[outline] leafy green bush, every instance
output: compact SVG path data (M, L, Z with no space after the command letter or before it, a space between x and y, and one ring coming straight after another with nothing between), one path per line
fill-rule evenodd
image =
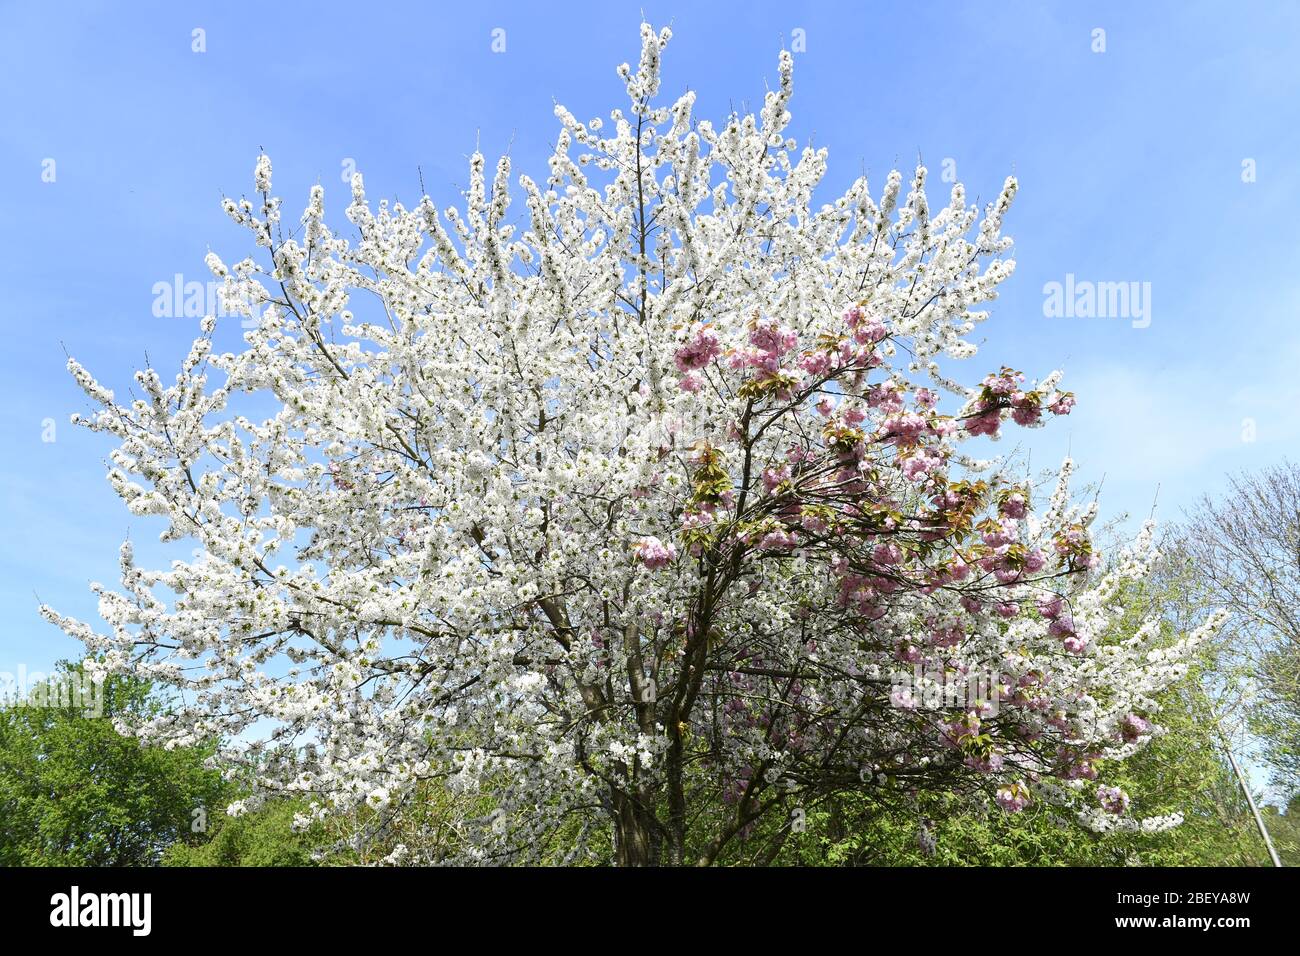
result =
M203 766L212 746L168 750L146 746L115 732L114 716L147 716L161 706L145 682L117 677L104 684L102 716L87 716L82 709L65 706L14 706L0 709L0 866L123 866L155 864L169 845L203 838L191 830L195 820L224 801L228 789L218 773ZM81 679L80 665L62 665L61 677Z

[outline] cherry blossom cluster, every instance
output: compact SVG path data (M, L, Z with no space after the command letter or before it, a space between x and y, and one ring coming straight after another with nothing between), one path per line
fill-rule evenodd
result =
M1035 382L1005 367L966 387L939 367L977 354L971 336L1014 265L1001 225L1017 190L1014 178L981 210L954 184L944 205L931 208L924 169L889 173L878 193L862 177L831 201L814 203L828 156L789 137L793 60L785 53L760 112L715 123L693 116L694 93L660 105L659 60L670 33L643 27L640 65L620 67L629 105L586 123L557 106L560 127L546 179L513 178L510 161L471 157L463 205L371 203L357 174L339 228L327 224L324 188L315 186L298 223L284 223L267 157L257 159L254 199L227 200L226 214L251 234L255 254L233 263L208 255L229 306L255 326L242 332L208 317L174 381L138 372L138 396L123 402L74 361L69 368L96 407L77 421L116 440L107 477L132 513L158 521L162 542L185 542L170 566L149 571L123 546L120 590L96 585L103 629L42 609L50 620L84 642L102 671L129 672L176 690L177 707L126 730L177 745L220 736L223 761L256 787L253 799L299 795L311 805L301 822L368 807L359 841L373 838L429 784L484 798L456 826L464 840L450 857L405 844L393 860L501 863L543 858L562 837L568 859L586 854L589 833L612 833L616 862L712 862L743 851L769 822L842 792L901 805L921 789L942 789L1009 812L1067 806L1104 829L1132 820L1128 796L1106 783L1107 770L1158 734L1158 699L1219 620L1169 643L1155 621L1125 633L1116 596L1154 560L1149 528L1130 550L1103 560L1089 533L1097 508L1072 504L1069 461L1047 499L1007 468L968 457L961 445L1068 414L1076 401L1052 373ZM937 675L993 671L998 697L970 709L929 710L890 689L918 664Z

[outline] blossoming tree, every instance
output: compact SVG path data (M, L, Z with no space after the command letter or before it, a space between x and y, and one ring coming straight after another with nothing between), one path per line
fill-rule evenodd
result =
M1042 805L1069 808L1099 828L1169 824L1130 817L1129 798L1097 775L1157 733L1152 695L1183 674L1183 660L1216 622L1170 646L1157 646L1155 624L1112 640L1115 590L1150 564L1150 531L1102 573L1087 531L1095 510L1071 505L1067 465L1040 515L1032 488L958 451L964 441L1069 413L1074 400L1053 373L1035 384L1003 367L971 389L944 375L937 360L973 357L970 335L1013 265L1001 228L1016 181L981 211L958 184L939 210L926 199L926 170L889 174L877 201L861 178L830 204L812 205L828 156L786 138L793 60L786 53L761 111L716 125L692 117L693 94L659 105L659 57L670 35L643 26L639 68L620 67L630 104L605 124L555 110L561 126L546 181L518 178L513 216L509 160L490 174L474 155L463 210L367 202L360 175L352 181L349 239L326 226L323 189L315 186L299 226L286 230L266 156L255 167L257 201L225 202L261 251L230 266L209 255L227 301L251 319L241 352L216 354L211 316L172 385L150 369L135 375L142 397L123 403L74 361L69 368L99 409L73 419L117 438L109 479L132 513L166 518L163 540L193 539L196 558L145 571L123 545L121 591L97 587L105 630L42 609L109 669L176 687L181 705L130 732L178 743L217 733L263 795L307 795L317 816L366 804L396 814L427 780L490 797L490 812L462 821L473 861L524 862L564 827L576 856L602 828L620 864L714 862L762 822L786 833L805 810L848 790L886 801L938 787L1015 812ZM988 671L988 699L929 708L927 685Z

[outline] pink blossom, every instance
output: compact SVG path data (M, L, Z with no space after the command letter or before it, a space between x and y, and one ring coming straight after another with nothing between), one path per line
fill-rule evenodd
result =
M1000 373L988 375L981 383L992 394L1000 396L1009 396L1017 390L1018 383L1023 380L1023 375L1008 369L1003 369Z
M1122 720L1120 729L1123 740L1131 743L1151 732L1151 727L1148 721L1137 715L1130 713Z
M656 537L651 536L640 539L635 550L637 559L641 561L646 568L653 571L666 567L677 555L675 547L671 544L665 545Z
M869 405L886 413L901 412L904 407L902 391L897 384L891 381L887 381L873 387L868 391L867 398Z
M978 714L974 711L970 711L961 717L944 725L942 737L947 746L958 746L965 738L977 736L980 732L981 722Z
M1010 518L1017 519L1024 518L1027 511L1027 502L1025 496L1017 491L1010 494L1000 503L999 508L1002 514Z
M768 532L759 542L758 547L764 550L792 550L798 543L794 535L786 530Z
M1076 633L1074 623L1071 615L1067 613L1062 613L1052 619L1047 632L1054 637L1065 637L1072 636Z
M931 631L932 644L937 647L952 647L960 644L965 635L963 629L957 625L952 625L945 627L937 627Z
M744 369L749 365L752 357L752 350L744 349L733 349L728 351L725 357L725 362L728 368L737 371Z
M1081 528L1073 527L1060 534L1055 543L1056 550L1061 553L1066 553L1070 551L1080 549L1088 540L1087 535Z
M877 319L873 319L858 326L853 337L857 343L865 345L875 345L886 337L887 331L883 324Z
M915 481L925 477L932 472L942 467L944 463L943 457L928 450L924 450L902 460L901 469L904 476L911 480Z
M796 348L798 339L795 331L786 325L780 324L775 319L763 319L756 323L750 333L749 340L757 349L773 357L782 355Z
M831 371L833 365L830 352L819 351L804 356L799 359L799 366L810 374L818 376L823 375Z
M713 516L707 511L702 510L689 512L684 515L682 520L681 527L683 531L697 530L708 526L713 523Z
M1014 406L1011 413L1013 421L1017 424L1023 426L1031 426L1038 423L1041 419L1041 410L1039 406L1028 404Z
M972 755L965 758L964 765L981 773L993 773L1001 770L1005 762L1002 755L995 752L986 756Z
M1029 792L1022 784L1017 783L1011 786L1000 788L996 794L996 801L1001 808L1007 812L1012 813L1020 812L1029 802Z
M814 534L820 535L824 535L829 529L827 522L813 514L804 514L801 518L800 524L806 530Z
M1099 786L1096 792L1096 796L1103 809L1110 813L1117 815L1123 814L1127 809L1130 803L1130 799L1123 789L1116 787Z
M917 707L917 702L910 689L904 688L895 688L890 695L890 704L895 708L910 711L914 711Z
M843 315L850 328L854 330L854 339L860 343L877 343L887 336L887 331L879 319L874 317L867 318L860 308L854 306Z
M928 430L928 422L925 417L914 412L904 412L886 417L881 424L881 431L886 434L909 443L914 441Z
M972 436L986 435L991 436L997 435L1000 428L1001 420L999 412L995 409L980 413L968 420L965 426L968 433Z
M873 550L872 556L876 563L884 566L894 565L900 562L902 558L902 553L898 546L892 543L879 543Z
M1064 775L1066 779L1082 779L1095 780L1098 774L1096 769L1094 756L1090 755L1069 764L1066 768ZM1068 729L1068 725L1064 729Z
M1049 411L1055 415L1068 415L1077 402L1072 393L1063 393L1053 403L1048 406Z
M1015 519L1004 518L997 522L996 527L982 532L982 537L985 544L993 548L999 548L1016 541L1019 535L1019 527Z
M775 469L770 468L765 470L762 475L762 479L765 490L769 493L773 492L782 482L790 478L791 474L791 467L787 464Z
M674 356L677 368L683 372L704 368L721 353L721 346L715 333L708 326L697 326L693 338L677 350Z

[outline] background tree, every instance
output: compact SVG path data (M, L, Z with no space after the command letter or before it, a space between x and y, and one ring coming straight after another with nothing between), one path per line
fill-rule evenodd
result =
M1284 866L1292 867L1300 866L1300 794L1292 796L1285 807L1265 806L1262 811L1269 831Z
M151 694L148 682L135 678L115 675L105 683L103 716L87 716L79 707L19 706L0 708L0 866L126 866L155 864L169 844L206 840L205 834L193 831L196 819L221 813L231 794L218 772L205 768L205 761L216 749L210 744L169 749L145 745L114 730L114 720L148 720L166 705ZM63 676L82 673L76 665L63 667Z
M1274 770L1274 781L1284 794L1300 791L1300 466L1288 461L1255 473L1230 478L1227 492L1217 497L1205 496L1187 520L1179 541L1196 570L1195 580L1205 600L1229 610L1231 645L1249 664L1258 688L1251 728L1262 745L1262 754Z

